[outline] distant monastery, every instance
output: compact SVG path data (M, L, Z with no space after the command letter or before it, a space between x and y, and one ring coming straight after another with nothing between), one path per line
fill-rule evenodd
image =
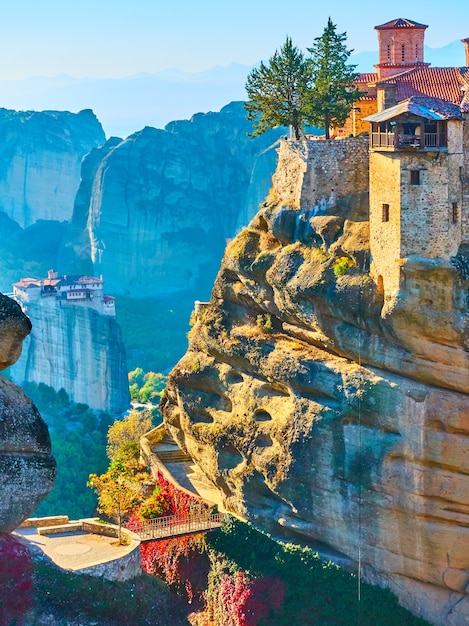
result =
M21 304L49 300L57 306L66 306L71 304L88 307L96 310L102 314L115 316L115 298L104 294L103 288L104 284L102 276L98 278L94 277L75 275L71 276L67 275L60 277L56 271L48 270L48 277L39 279L31 278L23 278L13 285L13 297Z

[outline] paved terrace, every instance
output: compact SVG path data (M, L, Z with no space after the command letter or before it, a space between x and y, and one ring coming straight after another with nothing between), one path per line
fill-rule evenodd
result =
M41 551L54 563L60 568L80 573L85 573L115 579L123 580L132 577L140 572L139 538L132 533L125 531L129 541L128 545L122 546L116 545L116 527L98 524L92 520L80 520L76 522L70 522L67 516L45 518L31 518L25 521L22 526L15 530L13 534L17 539L26 544L32 553ZM107 536L102 533L106 531L115 536Z

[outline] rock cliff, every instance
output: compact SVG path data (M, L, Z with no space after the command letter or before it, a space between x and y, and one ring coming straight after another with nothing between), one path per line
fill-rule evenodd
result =
M0 474L2 478L0 489L0 533L8 533L14 529L33 512L51 489L55 478L55 462L51 454L51 447L48 429L35 407L18 387L0 375ZM0 294L0 370L4 369L15 362L19 355L22 342L31 330L31 323L15 302Z
M113 293L130 295L134 297L167 295L195 289L208 294L220 262L227 239L234 235L238 226L247 224L257 210L260 199L265 197L270 186L276 158L275 149L268 150L281 134L282 130L272 131L260 138L248 138L250 128L241 101L224 107L219 113L197 114L191 120L171 122L163 131L147 127L122 141L112 138L100 150L96 150L84 161L81 186L77 196L70 233L64 246L60 265L74 261L73 271L84 271L92 262L93 275L105 274L108 287Z
M369 234L366 213L367 161L359 138L320 146L314 157L306 144L299 146L300 158L289 149L281 152L272 193L249 225L228 245L210 300L191 332L188 351L171 373L162 409L167 429L219 490L227 507L275 535L285 531L298 540L317 540L361 563L361 573L368 579L391 588L405 606L434 624L458 626L469 623L469 459L466 448L469 435L469 254L464 248L452 262L410 256L403 265L399 297L388 301L369 276Z
M28 226L41 219L63 221L71 219L74 199L80 180L80 165L83 158L92 148L105 142L104 132L98 120L90 110L84 110L76 114L65 112L50 111L36 112L30 111L22 112L0 109L0 210L23 228Z
M33 325L33 331L25 341L22 354L18 361L10 370L12 379L19 384L26 382L42 382L52 387L57 391L63 388L74 402L87 404L93 409L108 412L112 414L121 413L129 408L130 400L127 376L126 355L119 326L115 317L105 315L85 306L63 303L63 305L54 298L44 298L36 302L27 303L25 310Z

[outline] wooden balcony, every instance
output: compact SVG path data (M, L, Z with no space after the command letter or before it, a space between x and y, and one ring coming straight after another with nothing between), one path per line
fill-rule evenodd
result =
M396 132L384 131L373 131L370 136L370 149L375 150L387 150L391 151L403 149L426 150L443 150L447 149L447 139L445 133L428 132L421 134L407 134Z

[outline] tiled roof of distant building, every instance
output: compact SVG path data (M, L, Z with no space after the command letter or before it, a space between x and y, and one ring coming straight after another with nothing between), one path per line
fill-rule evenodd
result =
M441 68L423 67L421 68L415 68L389 77L379 82L378 86L392 85L396 85L396 100L399 101L405 100L414 96L427 96L449 101L458 105L465 104L468 98L467 91L463 89L466 85L469 90L469 67L455 67Z
M102 278L98 278L94 277L79 275L66 275L56 282L60 282L60 285L65 285L80 284L80 285L96 283L103 283Z
M40 285L40 280L39 280L32 278L22 278L21 280L13 284L14 287L23 288L23 289L33 287L39 287Z
M397 18L386 23L378 26L373 27L377 30L384 29L407 28L428 28L428 26L405 18Z
M366 83L367 84L376 82L378 78L378 74L375 72L370 72L366 73L360 73L354 82L358 84Z

